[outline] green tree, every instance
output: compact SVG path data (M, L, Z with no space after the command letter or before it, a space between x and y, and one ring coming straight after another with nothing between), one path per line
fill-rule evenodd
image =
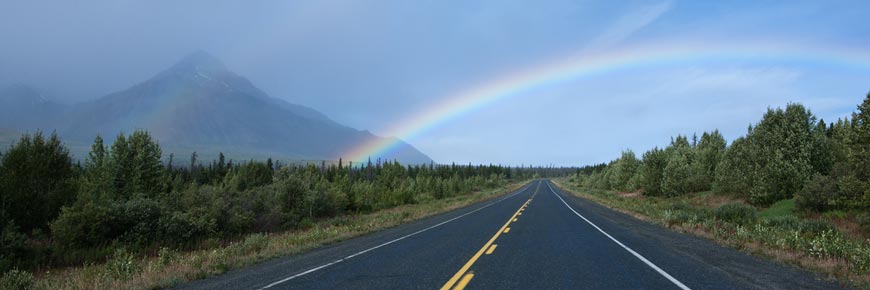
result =
M128 162L132 164L132 172L130 180L133 194L141 194L147 197L154 197L162 190L162 184L163 170L161 161L162 151L160 147L147 131L141 130L136 130L129 138L127 143L130 160Z
M684 194L690 192L691 188L691 181L692 171L691 164L694 157L694 149L685 136L677 136L666 150L668 157L667 163L663 171L662 185L662 191L665 196L674 196Z
M813 155L823 153L823 149L814 147L825 146L818 142L813 142L813 133L816 128L816 117L802 105L793 103L787 105L786 109L769 109L754 130L749 132L747 138L753 143L756 150L754 162L759 166L759 177L751 190L751 201L758 205L768 205L779 200L789 198L802 189L814 173L824 168L814 168L813 160L821 160L825 158Z
M662 187L662 182L664 175L664 170L668 163L668 155L665 150L655 148L649 151L648 151L643 154L642 165L640 170L641 174L641 186L644 190L644 195L658 196L663 194Z
M637 189L637 181L633 179L635 177L640 166L640 162L636 157L633 151L627 150L622 152L622 156L611 165L610 185L613 189L621 191L633 191Z
M847 159L848 169L844 177L840 178L840 186L848 203L857 208L866 210L870 208L870 93L868 93L863 102L858 106L857 111L852 114L852 125L850 137L847 141L848 147Z
M726 149L718 166L716 172L716 180L714 186L714 190L721 193L732 193L748 197L751 188L755 181L756 173L758 170L755 162L754 155L755 150L752 145L745 137L741 137L734 140L730 146Z
M705 191L711 189L716 176L716 171L719 164L726 149L726 141L719 131L716 130L710 133L704 132L695 149L695 157L692 164L692 178L691 182L692 191Z
M133 169L134 165L132 159L133 154L129 149L127 138L125 134L120 133L112 145L110 153L109 175L111 176L112 191L110 194L110 199L128 199L132 196L133 190L131 181L133 174Z
M104 145L102 137L97 135L91 147L88 157L85 161L84 173L79 191L79 200L95 201L105 199L107 194L112 191L112 184L109 175L109 158L106 146Z
M46 139L41 132L37 131L34 135L24 134L17 143L13 144L2 157L2 170L0 170L0 214L3 218L1 222L5 225L10 220L25 233L35 229L47 229L49 222L57 216L62 206L72 203L76 197L76 191L73 181L75 177L70 156L67 148L63 146L55 133Z

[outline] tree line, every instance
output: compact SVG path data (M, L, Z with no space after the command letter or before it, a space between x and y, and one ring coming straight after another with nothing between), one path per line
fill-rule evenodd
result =
M631 192L640 190L644 195L668 197L711 190L740 197L757 206L765 207L782 200L794 198L799 211L822 212L836 210L852 212L869 221L867 214L870 210L870 93L850 116L830 123L820 120L801 104L791 103L784 108L768 109L759 122L749 126L746 135L736 139L729 145L718 131L706 132L699 137L676 136L666 148L654 148L643 153L639 159L631 150L624 151L620 157L608 163L580 168L575 173L579 185L592 188Z
M396 161L371 161L361 164L346 164L342 161L316 164L278 164L270 159L263 161L227 161L222 152L217 159L204 162L194 153L186 160L179 162L172 154L164 161L162 149L147 131L138 130L129 135L121 134L109 146L97 135L87 157L81 162L74 162L67 149L55 133L47 136L40 132L25 134L0 155L0 273L11 269L72 265L103 259L119 248L135 251L147 251L162 247L189 249L200 247L204 242L225 240L256 232L270 232L311 226L319 218L369 212L405 204L421 203L501 186L512 180L522 180L542 175L567 174L565 169L531 167L509 167L497 165L441 165L437 164L403 165Z

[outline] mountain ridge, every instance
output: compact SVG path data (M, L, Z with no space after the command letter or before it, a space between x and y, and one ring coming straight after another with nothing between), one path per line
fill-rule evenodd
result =
M194 151L208 155L217 155L213 151L255 154L271 152L274 158L299 159L337 160L355 147L379 137L363 130L358 130L338 123L314 109L269 96L247 79L231 71L218 59L203 51L196 51L148 79L123 90L114 92L94 100L73 105L53 121L48 121L39 128L57 130L61 137L83 143L91 141L97 134L107 137L139 129L149 130L165 149L165 153L180 151ZM396 152L385 156L373 156L373 158L394 159L407 163L427 163L433 160L407 143L401 142ZM5 121L0 126L25 131L36 129Z

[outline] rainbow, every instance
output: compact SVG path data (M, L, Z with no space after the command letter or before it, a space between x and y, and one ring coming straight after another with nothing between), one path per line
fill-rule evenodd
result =
M762 44L754 43L750 46L669 45L665 46L650 46L596 53L585 53L562 58L529 68L509 73L445 97L425 111L412 114L410 118L396 122L394 126L386 130L386 135L396 138L375 138L368 142L360 144L345 154L348 160L361 161L371 158L379 158L389 155L402 140L410 141L443 124L496 102L543 88L570 81L617 71L660 66L715 62L728 63L746 61L773 63L806 63L849 68L870 69L870 55L859 51L841 48L777 44Z

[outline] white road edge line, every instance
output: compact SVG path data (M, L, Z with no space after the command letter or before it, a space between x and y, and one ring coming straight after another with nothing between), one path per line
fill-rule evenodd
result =
M552 193L558 198L573 212L578 216L596 229L607 237L630 253L650 267L669 280L674 284L680 288L684 290L691 290L691 289L679 281L644 257L635 251L628 247L623 244L604 231L575 210L550 186L549 181L547 181L547 184Z
M532 183L529 184L529 185L508 196L466 213L426 228L376 246L350 255L332 262L321 265L274 282L258 289L259 290L267 289L294 279L328 267L342 262L349 259L402 240L440 226L466 216L491 206L526 191L531 187Z

